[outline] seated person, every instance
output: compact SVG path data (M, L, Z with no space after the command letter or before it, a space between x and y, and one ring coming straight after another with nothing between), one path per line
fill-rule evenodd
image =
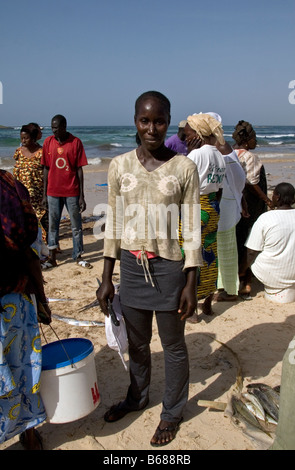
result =
M295 302L295 210L292 206L295 201L295 189L291 184L283 182L277 185L274 190L272 201L277 210L271 210L261 215L254 224L248 239L245 244L247 248L247 265L251 266L251 270L258 280L264 284L265 293L265 297L271 300L282 303Z

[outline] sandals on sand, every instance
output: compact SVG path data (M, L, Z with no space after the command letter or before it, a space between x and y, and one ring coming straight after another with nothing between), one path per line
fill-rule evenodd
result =
M163 446L168 444L175 438L178 431L183 418L181 418L178 422L174 423L169 423L169 425L162 429L158 426L154 435L150 443L151 445L156 447ZM105 413L104 418L105 421L110 423L115 422L123 418L127 414L133 411L139 411L143 409L147 405L145 405L139 410L134 410L127 408L124 401L117 404L118 405L114 405Z
M169 426L166 427L162 429L158 426L154 435L151 441L150 442L151 446L157 447L164 446L170 443L175 438L178 431L183 418L181 418L178 422L174 423L170 423Z
M48 260L47 261L41 264L41 269L43 270L50 269L57 266L57 264L52 262Z
M20 434L19 438L20 442L26 451L27 450L32 450L28 445L28 439L26 435L26 432L24 432ZM41 451L42 449L43 451L43 440L39 432L35 429L34 430L34 434L35 438L39 445Z
M105 421L110 423L115 422L121 419L127 414L131 412L138 411L140 411L146 407L148 403L147 403L139 409L131 409L127 407L126 408L125 401L122 402L117 403L119 404L114 405L105 413L104 418Z
M89 262L82 260L78 261L77 260L77 265L84 268L91 269L93 267Z

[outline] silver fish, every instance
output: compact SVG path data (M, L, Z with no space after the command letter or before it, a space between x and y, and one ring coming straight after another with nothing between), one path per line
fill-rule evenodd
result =
M274 403L278 408L279 406L280 396L278 392L267 384L259 383L252 383L254 384L250 384L246 387L249 389L257 388L258 389L267 395L268 399Z
M240 417L241 418L249 424L255 427L264 432L266 432L265 431L261 425L258 420L247 407L243 401L238 398L234 396L232 398L232 404L234 411L238 418Z
M71 318L67 317L63 317L59 315L55 314L52 314L52 317L60 321L70 324L74 326L105 326L105 324L106 323L102 322L87 320L78 320Z
M264 409L266 413L268 413L271 417L277 421L278 421L279 412L278 408L274 403L273 401L269 399L265 392L257 388L254 388L250 389L250 393L251 393L257 397Z
M247 393L243 393L242 396L244 398L248 401L245 403L249 410L258 418L264 421L265 421L265 412L263 407L257 398L253 394ZM253 406L248 406L248 405L252 405Z

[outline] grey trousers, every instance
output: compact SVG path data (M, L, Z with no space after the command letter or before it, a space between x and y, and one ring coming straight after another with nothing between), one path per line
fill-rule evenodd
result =
M189 377L189 367L188 354L184 336L185 322L180 320L180 316L177 312L155 311L159 334L164 353L165 373L165 388L162 406L161 419L170 422L178 422L182 417L183 411L188 399ZM151 358L150 343L152 335L152 329L153 311L136 309L122 305L121 306L125 319L129 345L130 385L125 403L131 410L138 410L146 406L149 400L149 393L151 373Z

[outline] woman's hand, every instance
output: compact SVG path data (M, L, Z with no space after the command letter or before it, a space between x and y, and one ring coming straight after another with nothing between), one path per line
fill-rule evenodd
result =
M184 320L192 316L195 312L197 308L197 300L196 277L196 268L189 268L187 271L187 282L184 288L181 293L179 306L178 313L181 314L181 320Z
M275 207L274 202L273 204L272 200L267 197L265 203L266 201L267 206L271 209L274 209Z
M100 286L97 290L96 293L97 299L101 308L102 312L107 316L109 315L108 310L108 301L112 302L113 300L115 291L113 283L109 281L103 281Z
M200 148L202 144L202 142L201 138L197 135L196 136L189 138L186 139L187 149L188 147L188 152L191 152L192 150Z
M51 315L51 311L47 302L42 303L39 301L38 300L37 307L37 314L38 322L44 324L48 325L50 324L52 320Z

